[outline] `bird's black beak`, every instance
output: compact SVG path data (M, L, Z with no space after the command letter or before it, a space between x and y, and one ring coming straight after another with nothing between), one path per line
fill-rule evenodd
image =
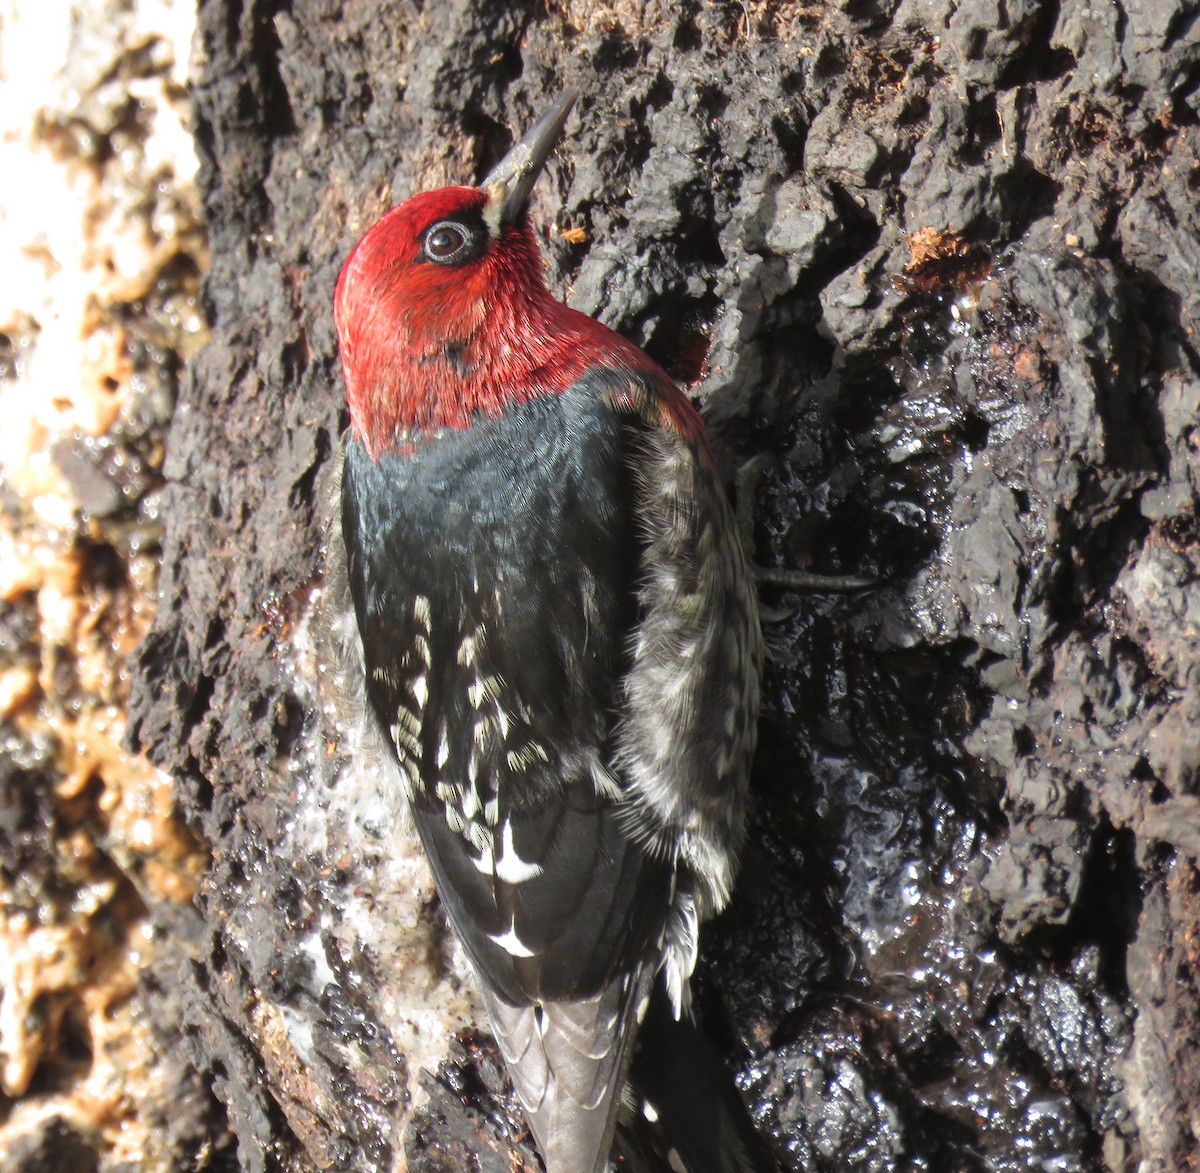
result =
M490 196L484 218L495 227L495 235L505 226L515 223L523 211L535 182L556 144L571 110L580 95L578 88L568 87L546 113L504 157L480 184Z

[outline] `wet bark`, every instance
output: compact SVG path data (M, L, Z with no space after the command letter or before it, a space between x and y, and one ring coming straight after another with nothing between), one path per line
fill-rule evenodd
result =
M759 564L880 576L878 589L834 596L763 589L773 617L752 830L737 899L703 941L698 1008L786 1169L1173 1169L1193 1167L1200 1058L1197 987L1200 717L1200 464L1199 15L1186 0L1108 4L929 0L822 4L360 2L203 0L196 115L214 263L206 291L214 340L191 367L171 431L163 608L137 663L136 740L178 778L189 812L215 853L181 981L191 1052L226 1106L245 1169L449 1168L538 1167L485 1036L447 1037L444 1066L420 1077L393 1027L399 932L344 911L387 907L388 830L356 853L354 799L330 772L307 661L306 620L320 575L316 498L343 420L329 301L341 259L372 218L415 189L478 178L568 80L586 94L533 204L556 290L644 345L702 404L725 475L758 453L772 459L752 493ZM438 918L416 880L418 932ZM441 982L454 964L426 957Z

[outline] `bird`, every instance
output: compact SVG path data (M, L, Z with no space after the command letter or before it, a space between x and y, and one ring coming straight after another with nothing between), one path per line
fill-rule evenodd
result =
M600 1173L606 1168L639 1027L652 1000L686 1022L700 926L729 903L744 835L748 782L755 747L763 652L754 584L700 414L664 370L633 342L551 295L527 205L580 94L571 86L479 183L417 193L385 213L351 249L337 280L333 310L350 422L340 450L325 578L345 618L341 628L374 748L396 772L446 914L474 970L483 1006L548 1173ZM711 1170L751 1168L748 1158L712 1155Z

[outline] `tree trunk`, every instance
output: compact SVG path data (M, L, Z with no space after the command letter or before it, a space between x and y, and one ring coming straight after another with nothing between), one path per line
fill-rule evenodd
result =
M787 1169L1167 1169L1194 1168L1200 1071L1200 872L1200 528L1197 523L1200 288L1200 19L1191 0L1111 4L925 0L832 3L531 3L202 0L196 111L213 260L206 293L214 340L192 365L171 430L163 607L137 662L135 739L179 779L187 808L214 851L187 988L193 1060L212 1073L248 1170L519 1168L539 1167L488 1039L470 1031L471 993L393 794L348 769L319 717L309 620L320 581L318 496L345 415L329 305L341 260L372 220L412 191L478 179L569 81L585 94L532 205L558 293L643 344L701 404L730 487L745 460L769 456L765 473L740 485L741 506L753 509L759 565L879 576L874 590L820 595L764 585L771 648L751 833L734 905L703 937L698 1011Z

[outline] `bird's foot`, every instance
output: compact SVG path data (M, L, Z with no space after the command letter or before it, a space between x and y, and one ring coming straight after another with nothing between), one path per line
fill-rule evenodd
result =
M754 504L757 486L764 470L775 458L761 454L745 462L736 474L736 495L738 528L756 582L761 585L771 585L793 590L829 592L847 592L870 589L882 582L878 577L843 574L828 575L802 570L761 566L755 560L754 519ZM781 621L793 613L791 609L769 608L764 606L759 608L763 619L773 622Z

